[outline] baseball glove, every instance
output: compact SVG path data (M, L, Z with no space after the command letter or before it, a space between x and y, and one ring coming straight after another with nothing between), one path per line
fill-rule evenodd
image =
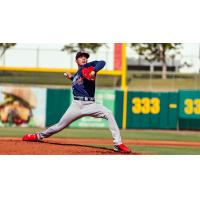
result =
M91 76L91 73L94 69L94 67L92 66L89 67L85 68L82 69L82 73L83 77L84 78L88 80L95 80L96 76L96 72L94 76Z

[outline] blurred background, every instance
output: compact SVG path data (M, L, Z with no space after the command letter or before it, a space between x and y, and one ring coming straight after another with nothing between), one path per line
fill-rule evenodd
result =
M60 73L68 69L72 70L76 70L77 67L74 59L76 51L81 49L91 52L90 60L105 60L106 62L105 70L109 70L113 71L120 70L120 61L121 63L119 44L91 43L51 44L33 44L11 43L0 43L0 67L0 83L30 84L51 85L52 87L56 86L70 86L70 82L60 78ZM179 89L200 89L200 44L196 43L133 43L131 44L127 44L126 51L127 77L127 85L129 90L155 90L159 91L171 90L175 91ZM97 81L97 85L103 87L120 87L121 83L121 77L116 73L109 73L102 74ZM50 71L54 68L53 75ZM45 68L47 70L40 70Z
M84 50L90 53L89 61L96 60L106 60L106 66L98 73L96 98L98 103L102 104L112 110L120 128L165 129L200 129L200 43L129 43L125 44L119 43L88 43L46 44L0 43L0 126L15 126L42 127L49 126L57 122L70 104L73 98L71 92L71 80L66 80L62 74L67 71L75 73L77 69L75 58L76 51ZM96 119L89 117L85 117L70 125L70 127L81 128L85 127L102 128L108 128L107 122L100 119Z

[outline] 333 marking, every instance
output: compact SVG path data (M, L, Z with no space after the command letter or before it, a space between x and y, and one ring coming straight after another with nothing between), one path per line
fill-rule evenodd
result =
M158 98L149 98L145 97L143 98L135 97L133 98L132 99L132 112L135 114L158 114L160 111L160 99Z
M190 115L197 114L195 115L200 115L200 99L191 99L187 98L189 99L185 99L184 104L185 105L184 110L185 114Z

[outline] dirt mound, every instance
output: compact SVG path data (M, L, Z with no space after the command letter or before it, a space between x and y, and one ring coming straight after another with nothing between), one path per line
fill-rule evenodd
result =
M41 142L26 142L21 140L21 138L2 137L0 140L0 155L120 155L122 153L114 152L112 148L106 148L102 146L112 145L112 139L82 138L51 138L45 139ZM138 140L124 139L124 143L131 146L146 146L169 147L185 147L200 148L200 142L188 141L166 141L158 140L160 141L152 140ZM134 152L130 155L140 155L145 153ZM150 154L152 153L148 153L148 155Z
M102 147L95 147L92 143L92 141L87 140L88 144L82 143L81 144L81 139L59 139L55 138L51 139L45 139L44 141L40 142L30 142L22 141L21 138L12 138L9 137L5 138L0 138L0 155L121 155L121 153L115 152L111 149ZM132 153L135 155L141 153Z

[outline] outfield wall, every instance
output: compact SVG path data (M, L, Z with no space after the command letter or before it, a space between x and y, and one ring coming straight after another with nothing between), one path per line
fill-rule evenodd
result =
M200 130L200 91L190 90L181 90L177 92L137 92L129 91L127 101L126 128L131 129L183 129ZM63 114L66 108L69 106L72 99L71 90L65 90L49 89L47 90L46 127L57 122ZM98 89L96 92L96 102L105 106L110 109L113 113L115 117L119 127L122 128L123 104L123 91L119 90L103 89ZM90 117L83 117L70 125L70 127L83 128L108 128L108 124L106 120L102 119L98 119Z
M177 92L128 92L127 107L127 121L126 125L127 128L150 129L176 129L185 130L183 129L192 130L200 130L200 90L181 90Z
M177 127L177 123L178 115L177 117L178 109L178 93L172 92L128 92L127 113L127 128L131 128L152 129L176 129Z
M193 91L191 90L182 90L180 91L179 92L179 128L182 129L196 130L200 130L200 90Z
M126 119L126 128L131 129L172 129L174 130L179 129L200 130L200 90L181 90L177 92L141 92L129 91L127 97L127 113L125 113ZM32 87L6 87L0 86L0 127L11 126L34 127L48 127L58 122L69 106L73 98L70 89L55 89ZM116 119L118 126L122 129L123 117L123 98L124 96L123 91L119 90L103 89L96 89L96 102L105 106L112 111ZM70 127L81 128L108 128L108 121L100 118L84 117L70 124Z

